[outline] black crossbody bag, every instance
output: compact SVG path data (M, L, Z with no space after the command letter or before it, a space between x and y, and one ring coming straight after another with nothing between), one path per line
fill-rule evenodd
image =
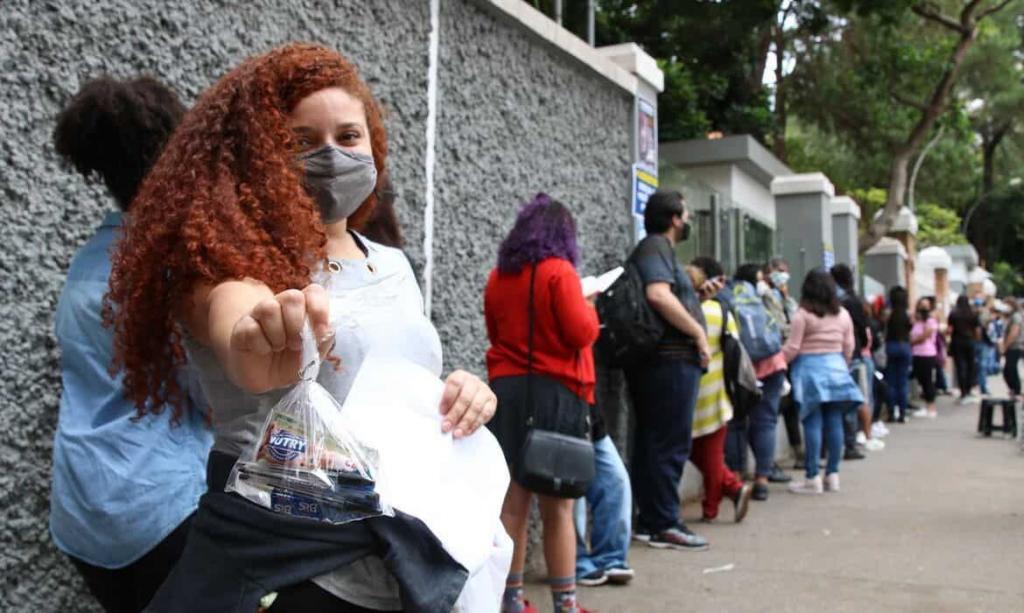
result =
M534 289L536 273L536 264L531 273L529 296L529 311L527 396L528 410L527 425L529 429L514 468L514 477L517 483L532 492L558 498L574 499L583 496L594 478L595 470L595 457L593 443L588 439L534 427L536 406L534 401L533 388Z

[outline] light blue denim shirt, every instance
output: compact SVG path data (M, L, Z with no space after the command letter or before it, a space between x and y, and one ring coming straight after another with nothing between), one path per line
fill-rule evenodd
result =
M213 437L198 407L205 407L197 384L186 387L191 406L179 425L171 425L169 407L159 415L136 419L135 406L124 396L121 377L108 374L113 352L112 331L102 325L101 309L111 270L110 251L123 218L121 213L109 213L96 233L74 256L57 308L55 326L60 348L63 386L54 449L50 528L55 544L64 552L96 567L119 568L129 565L145 555L196 510L199 498L205 491L205 463Z

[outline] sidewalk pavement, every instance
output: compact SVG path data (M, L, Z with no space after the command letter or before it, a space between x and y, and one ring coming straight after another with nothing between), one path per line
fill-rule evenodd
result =
M700 506L687 505L683 515L691 529L709 538L710 552L659 551L634 542L630 560L638 575L630 587L581 588L580 604L602 613L672 611L731 613L738 612L911 612L1024 611L1024 458L1016 444L997 434L987 440L975 434L979 405L956 406L949 397L941 397L938 420L915 419L905 424L891 424L886 449L841 466L842 492L815 497L795 496L774 484L768 502L752 502L748 518L740 525L731 524L731 504L726 500L717 524L700 524ZM546 587L535 581L528 586L528 596L543 612L552 610Z

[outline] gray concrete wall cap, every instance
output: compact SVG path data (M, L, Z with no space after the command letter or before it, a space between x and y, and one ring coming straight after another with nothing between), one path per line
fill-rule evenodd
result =
M639 78L603 55L596 49L569 31L559 25L543 13L522 0L473 0L517 24L563 52L571 56L598 74L631 94L636 95L640 90L640 82ZM662 86L659 92L663 89L663 75Z
M929 247L922 250L918 253L918 260L919 268L929 269L948 270L952 268L953 260L947 252L941 247Z
M831 200L832 216L846 215L850 215L859 220L861 217L861 210L857 202L848 196L837 196Z
M835 195L835 188L827 176L819 172L777 177L771 182L771 192L775 196L822 193L833 199Z
M900 211L895 221L889 231L892 232L906 232L912 235L917 235L919 228L918 221L916 215L907 206L903 206ZM875 213L873 219L878 220L884 211L880 210Z
M908 254L902 243L896 239L889 237L883 237L872 247L865 253L865 256L880 255L888 255L897 254L906 259Z
M659 146L659 157L663 163L678 166L683 168L727 163L737 165L767 187L776 177L793 175L793 171L750 135L734 135L718 139L697 139L664 143Z
M658 66L656 60L635 43L625 43L597 48L598 53L646 82L659 93L664 92L664 73Z

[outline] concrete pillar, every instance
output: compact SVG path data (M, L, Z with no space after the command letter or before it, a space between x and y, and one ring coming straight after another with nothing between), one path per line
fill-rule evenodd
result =
M831 267L835 261L835 252L833 242L833 224L831 202L835 195L834 186L823 173L806 173L775 178L770 185L776 204L776 224L781 254L789 263L793 279L791 285L797 298L804 278L810 270L822 266Z
M634 101L631 125L625 128L631 132L633 156L631 169L632 183L632 194L629 209L634 221L635 238L639 240L643 234L643 212L648 195L658 187L658 159L657 106L658 94L664 90L664 75L657 65L657 61L633 42L598 48L596 52L637 78L638 88ZM630 423L629 399L622 371L606 366L604 361L598 355L596 363L598 405L602 408L608 432L625 458L629 458L628 447Z
M905 268L904 275L907 282L905 286L908 291L911 306L917 301L916 286L914 282L918 249L917 251L916 235L918 231L918 222L916 216L908 207L904 206L900 211L895 222L888 235L900 242L906 253ZM881 214L879 211L876 217Z
M861 214L859 205L851 198L847 196L839 196L832 199L831 206L833 233L833 242L835 250L835 261L849 266L855 271L855 278L859 278L860 274L858 267L859 225Z
M887 291L897 285L905 288L908 286L906 272L907 253L902 243L892 237L885 237L864 254L864 274L874 279L883 285Z
M599 54L638 78L638 89L634 99L634 109L631 130L633 147L632 188L633 197L630 206L634 219L634 225L637 241L644 236L642 216L648 196L658 188L658 165L657 104L658 94L664 90L664 74L658 67L655 59L633 42L598 48Z

